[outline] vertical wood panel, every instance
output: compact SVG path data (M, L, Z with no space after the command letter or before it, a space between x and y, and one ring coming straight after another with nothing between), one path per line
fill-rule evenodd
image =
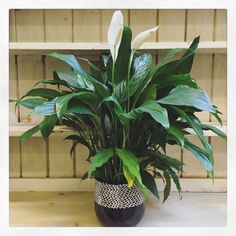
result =
M215 173L215 177L226 178L227 176L227 142L224 140L218 137L211 137L212 149L213 147L214 155L214 163Z
M227 40L227 10L216 10L216 19L215 24L216 22L215 31L215 40L218 41L223 41Z
M72 42L72 10L67 10L63 9L65 10L45 10L45 23L46 41L49 42Z
M9 140L9 174L11 178L15 178L20 177L20 144L17 138L10 137Z
M159 18L158 23L159 27L158 32L158 41L162 41L166 42L171 41L176 41L180 42L185 40L185 10L159 10Z
M112 18L113 12L114 14L115 9L113 10L102 10L102 20L101 25L102 23L101 27L102 33L101 38L102 42L107 42L107 32ZM121 10L124 18L124 24L127 25L128 25L128 10Z
M137 34L138 34L143 31L157 26L157 10L146 10L140 9L136 10L136 9L134 10L130 10L130 26L132 30L133 39ZM157 38L157 33L153 33L147 40L147 42L155 42Z
M84 146L79 144L77 145L76 154L76 177L81 177L88 171L89 163L89 162L85 160L88 158L89 152L88 148L87 148Z
M31 89L32 89L36 82L37 82L43 79L43 71L41 57L39 56L26 56L20 55L22 56L18 56L18 71L19 91L19 95L20 97L24 95ZM31 110L28 109L21 106L20 109L20 121L23 122L38 122L42 120L42 116L34 114L35 115L28 116L31 111Z
M12 99L18 99L17 88L17 81L16 66L16 62L15 57L14 55L10 55L9 60L9 98ZM9 118L10 124L18 122L18 108L15 113L15 103L11 102L10 104L9 102Z
M186 37L187 35L187 41L192 41L196 36L200 35L200 40L203 41L212 41L213 39L214 25L214 10L197 10L193 9L195 10L187 10L187 32Z
M183 177L194 177L199 178L197 177L206 178L207 176L207 172L197 159L193 154L185 149L183 151L183 161L185 164L183 170ZM189 140L191 142L198 146L202 147L201 143L200 142L197 137L190 137Z
M49 177L73 177L74 175L74 161L70 156L70 154L71 142L67 141L64 141L62 137L53 137L49 138Z
M33 9L35 10L16 10L16 31L17 41L20 42L43 42L45 37L44 32L43 10L37 10Z
M205 91L206 91L209 96L210 97L211 97L212 77L212 55L196 54L194 60L193 66L192 69L191 74L201 88ZM203 121L209 121L209 113L207 112L201 112L195 114Z
M35 137L21 143L21 148L22 154L21 152L22 158L22 177L46 177L47 175L47 163L46 146L46 142L40 137Z
M227 56L225 55L216 54L214 58L214 69L213 88L213 104L217 106L219 110L223 113L221 116L222 120L225 121L227 120ZM213 116L212 119L212 120L216 120Z
M9 11L9 41L11 42L15 42L16 40L15 23L15 9L14 11L13 9Z
M74 42L100 42L101 38L101 10L73 10L73 26Z

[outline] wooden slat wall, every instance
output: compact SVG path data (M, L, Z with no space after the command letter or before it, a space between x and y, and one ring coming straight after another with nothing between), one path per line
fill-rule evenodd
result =
M113 10L11 10L9 18L10 22L10 42L107 42L107 31ZM133 37L143 30L159 25L159 30L149 38L148 42L163 41L171 41L175 42L190 41L200 33L201 41L223 41L227 40L226 31L226 10L122 10L124 17L125 24L131 26L133 33ZM10 177L14 178L25 177L55 177L59 178L72 177L81 177L87 169L89 163L85 161L89 152L85 147L78 145L73 159L70 158L69 151L71 143L60 138L51 137L47 142L40 138L33 138L20 144L15 138L10 137ZM39 80L52 78L52 71L57 68L65 68L65 65L52 59L43 57L39 55L10 55L10 99L16 99L21 96ZM225 54L197 54L193 65L192 74L199 84L211 97L213 101L223 113L222 119L227 122L226 111L227 92L226 87L227 76L226 71L227 62ZM188 151L181 151L179 147L167 146L167 153L185 162L184 172L179 174L184 178L207 178L208 174ZM210 137L209 140L212 144L215 156L216 177L223 178L227 177L226 166L226 142L217 137ZM13 105L10 103L10 122L15 124L18 120L26 122L37 122L42 119L37 116L27 117L28 111L22 108L14 114ZM216 121L207 114L200 114L200 119L204 121ZM89 55L90 59L99 64L99 56ZM190 137L191 142L198 143L196 137ZM158 60L164 55L157 55ZM155 62L156 54L152 54ZM84 61L82 64L87 67Z

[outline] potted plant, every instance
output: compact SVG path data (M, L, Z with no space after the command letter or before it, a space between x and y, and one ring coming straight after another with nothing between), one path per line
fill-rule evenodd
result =
M206 170L214 177L214 161L212 149L204 135L204 130L211 130L222 138L226 138L225 134L215 127L201 123L197 116L199 112L205 111L211 113L222 124L217 107L212 104L208 96L197 84L190 74L195 52L199 42L199 37L195 38L189 48L177 59L172 59L182 50L178 49L170 50L164 58L155 65L152 64L152 57L149 53L140 54L137 50L150 35L157 30L157 27L140 33L132 41L132 34L131 29L123 24L123 17L121 11L116 11L113 15L108 33L108 42L111 53L102 55L103 63L102 68L98 68L88 60L84 59L91 69L87 73L81 66L75 56L53 53L46 55L64 62L70 66L71 70L57 70L53 72L53 79L40 81L44 84L55 85L55 89L35 87L17 101L15 105L20 105L33 110L33 112L44 116L43 121L20 136L21 141L25 140L40 130L43 138L47 139L56 125L64 125L74 130L75 134L69 136L64 139L74 141L71 152L75 150L77 143L85 145L89 150L89 168L82 179L93 177L96 179L95 194L95 210L98 217L104 224L111 226L129 226L136 225L143 216L148 189L159 199L159 193L155 181L155 177L163 178L164 185L164 193L163 202L167 199L170 193L172 179L180 194L181 190L178 174L182 170L184 163L172 157L166 155L166 145L177 145L192 152ZM193 130L201 142L202 147L197 146L188 140L189 129Z

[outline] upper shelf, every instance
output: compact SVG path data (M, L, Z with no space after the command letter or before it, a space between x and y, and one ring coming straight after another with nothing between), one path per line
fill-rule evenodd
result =
M26 123L18 123L14 124L10 124L10 130L9 135L12 137L17 137L21 135L21 134L29 129L34 127L34 126L38 124ZM54 136L61 136L65 135L64 132L69 133L73 133L73 130L65 126L56 126L54 129ZM203 122L204 124L208 124L213 126L221 130L226 133L227 131L227 126L226 122L224 122L222 128L219 123L213 122ZM216 134L211 131L204 131L204 136L216 136ZM195 134L193 130L188 129L188 130L193 136ZM39 132L34 135L34 136L38 137L42 135Z
M32 54L53 51L90 51L88 50L97 51L108 50L108 43L66 43L68 42L62 43L46 43L42 42L34 43L25 43L21 42L13 43L9 43L10 53L17 54ZM212 53L222 54L227 52L227 41L214 41L208 42L200 42L198 48L197 53L207 54ZM144 50L168 50L174 48L180 48L185 49L190 46L191 42L150 42L142 44L144 45L139 49Z

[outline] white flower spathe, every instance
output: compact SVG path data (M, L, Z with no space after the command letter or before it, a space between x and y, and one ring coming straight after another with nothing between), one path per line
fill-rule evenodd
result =
M158 25L157 27L150 29L149 29L138 34L134 39L131 44L131 49L134 50L135 50L141 47L141 46L146 40L146 39L150 37L152 33L154 33L159 27Z
M113 62L115 62L118 55L118 52L121 41L124 24L123 21L123 16L121 11L115 11L112 18L111 23L108 30L108 43L113 60Z

